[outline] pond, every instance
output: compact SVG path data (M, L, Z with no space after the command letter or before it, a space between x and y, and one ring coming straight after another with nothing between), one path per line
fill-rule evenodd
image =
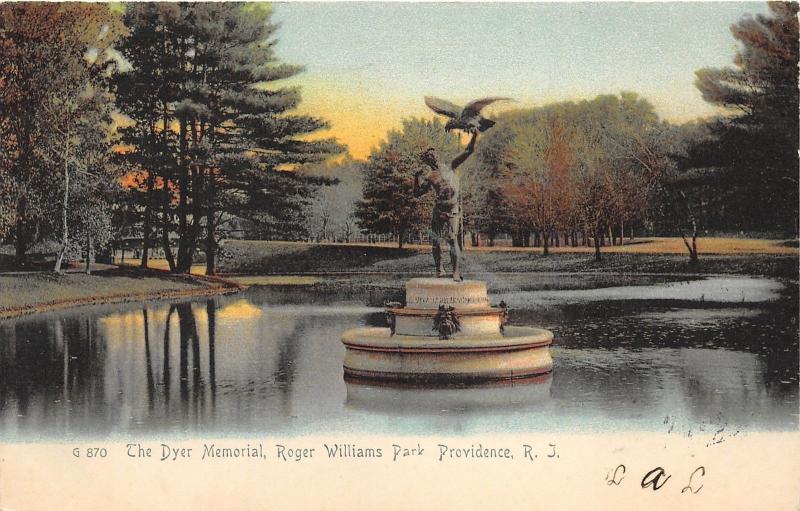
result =
M678 278L641 285L613 285L591 290L521 290L489 283L493 303L505 300L512 306L511 324L543 326L555 333L553 374L538 381L485 387L424 389L381 387L345 383L342 376L343 348L338 338L345 329L367 325L383 326L382 302L387 292L308 292L301 288L253 287L238 295L173 302L158 302L82 308L0 322L0 439L7 441L38 439L287 435L342 433L389 435L478 434L488 432L537 432L650 431L688 435L723 428L729 432L798 429L798 325L797 288L769 279L741 277L710 277L691 281Z

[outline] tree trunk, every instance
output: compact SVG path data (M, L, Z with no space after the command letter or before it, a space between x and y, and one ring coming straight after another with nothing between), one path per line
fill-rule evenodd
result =
M165 258L167 261L169 266L170 272L176 272L176 264L169 241L169 202L168 181L164 178L164 185L162 197L162 233L161 240Z
M543 250L543 255L546 255L545 256L549 255L549 234L545 231L543 231L541 235Z
M206 275L216 275L216 242L215 231L216 227L213 212L209 212L207 219L206 260Z
M19 268L25 268L27 264L26 258L27 246L27 240L23 237L26 236L24 221L18 219L16 227L15 252L15 266Z
M17 210L15 228L15 267L22 268L26 266L26 254L28 247L28 239L27 226L25 221L25 217L27 213L27 198L23 192L17 202Z
M169 240L167 228L165 226L162 230L162 249L164 253L165 258L167 261L170 272L176 272L176 264L172 250Z
M624 245L624 220L620 220L620 232L619 243L621 246Z
M689 253L689 260L692 265L696 264L699 260L696 240L697 238L697 233L696 222L692 219L692 239L690 244L683 233L681 235L684 243Z
M189 273L194 260L194 256L197 251L200 234L201 219L204 215L203 197L205 192L205 170L199 165L195 165L192 170L192 222L189 227L189 242L187 246L185 268L181 270L185 273Z
M207 218L206 227L207 232L206 241L206 275L216 275L216 258L217 252L216 231L215 212L216 184L214 178L213 171L209 169L209 173L206 190L206 214Z
M143 229L143 251L140 266L142 268L147 268L149 257L149 251L151 244L151 228L152 206L155 183L155 176L153 171L148 171L148 177L146 182L147 190L147 195L144 214Z
M63 231L62 236L62 246L60 250L53 270L58 273L62 272L61 268L68 243L68 219L69 183L69 172L68 168L69 148L69 125L67 128L67 141L65 149L64 168L64 192L62 218L62 227Z
M91 272L90 270L91 254L91 231L87 226L86 243L86 253L85 272L88 276Z
M601 261L600 243L602 235L602 231L599 227L595 232L594 242L595 252L595 261Z
M186 261L186 256L188 249L188 191L189 185L188 153L187 130L186 121L181 119L179 130L180 141L178 146L180 147L178 181L179 192L178 211L178 247L176 272L185 273Z

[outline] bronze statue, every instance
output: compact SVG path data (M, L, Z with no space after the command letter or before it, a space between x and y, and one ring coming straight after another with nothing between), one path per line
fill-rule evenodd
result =
M418 171L415 175L414 185L415 195L422 195L430 189L434 189L435 197L431 226L432 248L437 278L445 275L441 254L441 246L443 237L449 245L449 249L454 281L461 281L460 264L462 257L463 244L462 227L462 212L459 179L455 172L456 168L460 165L473 153L477 137L477 130L472 132L472 138L464 151L451 161L450 166L440 164L434 148L429 148L421 154L421 160L430 169Z
M415 194L420 195L433 188L435 195L435 201L432 218L432 249L437 277L444 276L444 271L441 255L441 246L443 238L448 242L454 281L463 281L460 270L463 247L463 218L459 180L455 170L473 153L478 133L491 128L495 122L482 116L480 112L485 107L493 102L511 100L504 97L489 97L471 101L462 108L448 101L428 96L425 100L426 105L435 112L450 118L445 126L445 131L459 129L472 135L465 151L454 158L449 166L443 165L439 162L434 148L429 148L420 155L421 160L430 169L420 171L415 174L414 186ZM421 174L426 174L421 185L420 181Z

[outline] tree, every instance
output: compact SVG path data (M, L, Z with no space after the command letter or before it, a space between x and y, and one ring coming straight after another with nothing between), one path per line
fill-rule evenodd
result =
M89 254L93 241L95 246L102 247L110 240L110 205L107 198L117 188L118 170L110 161L113 126L111 115L113 108L113 101L108 91L108 78L113 67L111 58L95 48L86 61L87 73L84 83L74 83L72 89L64 87L49 97L44 106L50 110L50 116L56 123L51 127L55 136L63 137L61 147L50 147L49 161L62 161L64 178L61 184L63 201L62 207L61 246L53 270L60 273L63 260L70 248L70 225L78 225L87 241L87 273L89 266ZM113 39L106 33L103 38Z
M341 152L344 148L331 138L307 139L309 135L329 127L327 121L311 116L291 113L301 101L299 90L280 86L281 81L299 73L303 68L279 62L273 51L276 26L270 23L271 9L263 5L198 4L198 21L206 40L197 49L198 73L188 108L192 113L189 129L193 148L208 137L199 154L207 156L206 206L206 252L207 272L213 272L217 242L215 235L218 216L225 213L261 223L270 223L272 229L282 230L287 212L299 213L317 180L296 172L300 165L319 162Z
M110 199L118 193L119 168L111 162L112 104L109 97L99 87L99 82L90 97L84 97L72 108L66 110L67 117L62 125L53 127L55 132L64 136L63 151L50 157L55 161L63 160L64 178L61 184L63 201L62 206L61 244L53 271L60 272L64 257L78 255L75 245L85 246L87 273L89 268L90 256L93 249L105 247L112 238L111 221L112 211Z
M419 155L427 148L434 147L441 162L449 162L460 151L457 135L444 132L444 125L438 120L408 119L403 121L402 131L391 130L385 141L371 153L364 167L364 180L362 198L357 205L356 214L359 226L366 231L377 234L391 234L396 236L401 249L408 234L415 231L420 232L428 228L432 212L433 201L431 195L416 196L414 192L414 174L423 168Z
M214 274L219 225L223 218L239 217L277 229L302 208L311 182L295 171L299 164L320 161L342 149L333 139L306 140L302 137L328 127L326 122L310 116L289 114L301 101L298 89L274 85L300 72L300 67L280 63L273 53L275 25L269 23L271 8L262 4L202 3L194 4L151 4L130 6L131 35L120 50L134 67L127 81L137 86L127 94L124 112L137 121L132 162L140 162L151 177L148 192L161 176L163 226L167 227L176 216L178 243L174 271L187 273L203 238L205 242L207 273ZM128 85L119 83L123 92Z
M413 190L413 174L417 168L414 158L401 156L398 152L389 150L384 154L371 155L366 167L363 191L363 199L358 203L356 212L359 227L368 232L376 234L392 234L397 236L399 249L403 247L407 233L413 230L422 230L425 223L425 213L431 211L431 205L423 198L415 196Z
M606 231L611 234L616 226L621 239L629 222L641 222L648 216L662 175L670 162L664 150L664 140L670 126L659 121L651 104L634 93L624 92L619 95L599 96L590 101L556 103L533 109L510 112L500 115L496 127L484 137L478 149L478 156L471 171L469 215L484 219L480 224L511 233L514 246L527 246L531 232L542 241L546 254L551 240L557 241L559 234L571 235L574 244L577 231L584 231L584 239L594 238L595 258L600 259L600 247Z
M569 135L566 131L557 114L542 113L535 124L528 124L509 142L503 164L505 168L502 177L505 182L503 188L505 197L514 216L528 231L539 232L543 243L543 253L548 256L550 239L558 227L568 227L561 222L568 217L568 213L573 197L571 184L568 180L572 170L572 154L569 145Z
M612 216L608 225L611 241L614 242L613 229L618 226L620 243L624 238L626 222L645 220L649 215L660 179L670 164L666 149L671 128L668 123L660 122L652 104L632 92L622 92L619 97L611 95L599 96L589 103L590 111L587 125L597 130L609 171L606 177Z
M504 220L510 216L502 196L502 191L494 182L479 179L479 175L474 171L475 167L471 166L465 170L462 186L465 229L471 232L474 244L477 245L479 241L479 234L484 233L488 239L488 245L493 246L498 235L505 232L509 222Z
M696 72L696 85L705 100L726 109L725 115L712 122L714 137L694 148L692 158L695 167L717 167L716 178L719 188L729 196L727 200L733 223L743 228L763 229L774 225L796 235L798 212L798 158L797 151L798 129L798 4L794 2L769 2L770 15L744 18L731 27L732 34L741 45L734 59L734 67L701 69Z
M610 224L613 210L612 196L610 187L612 171L610 162L604 150L603 136L601 131L597 129L591 129L591 125L584 125L584 129L573 138L575 145L576 159L575 172L573 178L576 194L575 202L576 216L583 226L585 233L593 238L595 261L601 261L601 252L600 248L603 235L603 228Z
M711 228L724 228L729 221L729 214L724 207L727 200L724 189L719 188L717 168L697 168L693 166L693 149L706 144L714 136L711 126L705 122L690 122L682 125L671 126L664 134L668 164L662 176L658 192L660 196L657 202L660 206L655 213L659 231L673 233L678 232L683 239L689 255L690 263L696 263L699 258L697 243L698 234L703 230ZM691 239L691 244L687 238L687 230Z
M179 4L165 3L133 3L126 6L123 19L130 32L119 42L118 49L127 65L115 76L114 89L118 108L131 121L119 129L124 150L120 159L132 176L129 181L135 185L133 194L141 200L143 245L141 267L147 267L155 220L154 212L160 208L163 250L172 270L176 269L168 238L171 226L173 192L171 186L176 164L177 138L173 125L173 111L181 78L177 54L181 36L186 32L181 21L182 8Z
M0 228L15 245L17 265L24 266L26 253L32 243L52 236L58 223L50 208L53 196L67 195L69 188L66 183L71 163L67 150L75 140L69 128L80 121L87 98L103 95L94 79L101 74L107 59L106 51L114 38L122 29L116 16L103 4L8 3L0 6L0 126L4 157L0 161L3 167L0 173L8 180L1 191L3 212L0 217L4 224ZM62 235L69 233L62 221Z

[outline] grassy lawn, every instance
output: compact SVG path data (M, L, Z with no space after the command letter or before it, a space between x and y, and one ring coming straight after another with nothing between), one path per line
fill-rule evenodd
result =
M571 247L553 248L550 256L542 256L540 248L484 247L467 249L464 266L466 273L541 272L682 273L698 274L703 273L762 275L797 280L800 251L780 241L770 240L722 238L704 238L699 240L700 260L697 265L690 265L680 238L648 238L620 247L604 247L602 262L593 261L593 249L586 247ZM430 246L410 246L401 250L394 245L320 244L256 241L228 241L219 264L219 272L252 275L355 272L362 273L432 273Z
M139 271L115 269L95 272L89 276L83 273L69 273L61 275L50 273L0 274L0 317L5 317L78 305L205 294L214 294L238 288L223 283L203 280L188 276L175 276L153 271Z
M351 244L315 244L292 242L245 241L231 240L225 243L223 253L217 266L221 273L243 273L250 274L311 272L330 271L334 272L353 271L368 271L376 265L418 255L429 248L417 246L402 250L395 247Z

